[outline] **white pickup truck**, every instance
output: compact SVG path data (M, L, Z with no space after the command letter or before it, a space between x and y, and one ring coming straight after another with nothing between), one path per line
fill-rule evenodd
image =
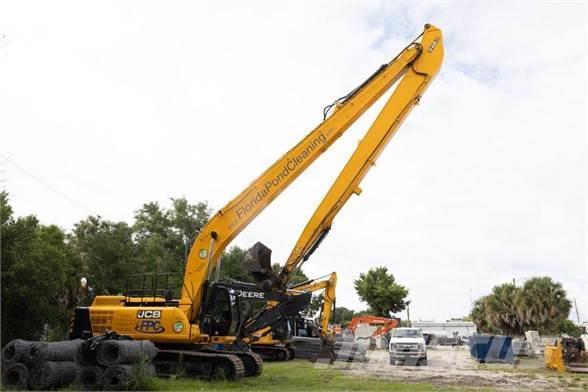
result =
M397 362L410 365L423 366L427 365L427 354L425 341L423 337L422 330L419 328L397 328L392 331L389 346L390 364L395 366Z

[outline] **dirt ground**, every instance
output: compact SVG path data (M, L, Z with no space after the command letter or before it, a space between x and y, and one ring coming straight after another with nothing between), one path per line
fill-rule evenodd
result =
M367 375L407 382L425 382L440 386L449 386L503 390L531 390L536 391L571 390L588 391L588 374L568 373L561 374L544 368L543 359L522 358L514 364L480 364L471 358L467 347L463 346L455 347L445 347L440 346L428 350L428 366L393 366L389 364L388 352L384 350L368 351L368 361L364 363L355 362L351 363L337 362L336 366L352 374Z

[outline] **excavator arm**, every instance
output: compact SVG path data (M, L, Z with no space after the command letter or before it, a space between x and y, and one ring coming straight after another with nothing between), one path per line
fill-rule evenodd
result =
M336 110L317 127L265 171L228 204L214 215L197 236L191 248L185 268L182 290L179 307L187 316L189 320L195 320L200 307L204 282L210 279L214 270L220 268L218 264L222 253L232 240L236 236L325 151L379 98L395 83L404 77L376 122L362 143L360 153L356 152L333 186L337 192L330 192L317 211L321 217L310 221L299 242L310 242L310 248L295 248L280 276L281 285L288 280L288 275L298 264L298 260L307 257L321 236L330 226L331 219L354 191L359 191L357 186L367 171L367 165L373 163L385 144L418 99L439 68L443 55L440 29L426 24L420 43L414 41L389 63L383 66L356 89L335 103ZM356 172L347 186L341 187L342 175L348 176L350 171ZM326 204L330 204L327 215L323 210Z
M334 330L331 328L329 323L333 314L335 309L337 276L336 271L330 274L328 279L320 280L312 280L298 285L291 288L289 291L298 292L315 292L320 290L324 290L323 295L323 301L320 316L321 337L331 340L334 336Z
M353 194L359 195L361 191L359 185L399 127L415 105L419 103L422 95L439 70L444 56L441 30L427 24L420 44L414 44L420 53L413 61L406 63L402 69L394 68L398 73L392 76L396 79L402 77L397 87L390 97L372 125L306 225L277 279L272 283L275 288L285 288L292 275L292 272L308 259L329 232L334 218Z
M360 324L377 324L386 325L390 323L394 323L399 324L399 319L393 319L384 317L376 316L365 315L363 316L358 316L353 318L350 322L347 328L353 333L355 333L355 331Z

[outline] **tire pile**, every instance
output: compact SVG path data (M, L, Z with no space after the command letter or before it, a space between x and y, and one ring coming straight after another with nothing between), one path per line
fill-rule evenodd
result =
M321 339L319 338L295 337L291 343L291 347L295 350L295 358L306 359L316 361L321 353L322 343ZM334 349L337 361L344 361L349 362L358 361L362 362L366 360L366 353L367 351L365 346L355 343L352 341L336 341L334 344Z
M1 352L2 370L2 383L5 389L36 389L47 390L68 385L74 381L80 369L74 361L75 353L84 341L76 340L50 343L44 342L34 342L17 339L8 343Z
M2 365L2 384L5 389L29 389L46 390L59 388L75 383L81 390L126 390L134 387L141 378L155 375L154 367L150 364L157 353L157 349L150 341L114 340L106 340L96 343L89 340L78 340L55 342L33 342L16 339L7 344L1 353Z
M79 386L84 390L125 390L133 388L141 377L151 377L155 375L155 369L151 362L157 354L157 349L152 342L145 340L136 341L132 340L105 340L94 346L89 342L85 342L76 353L76 362L82 366L78 379Z

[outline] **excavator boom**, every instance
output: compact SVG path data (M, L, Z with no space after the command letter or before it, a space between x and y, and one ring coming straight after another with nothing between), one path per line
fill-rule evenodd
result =
M234 238L306 169L344 133L352 123L405 74L401 87L397 88L391 103L395 110L387 109L379 123L380 127L393 125L388 133L389 137L400 123L438 69L442 58L441 31L427 24L423 36L422 43L413 42L388 64L382 67L360 86L345 97L343 101L338 103L335 111L295 146L272 165L223 208L215 214L203 228L193 243L186 265L182 293L179 305L191 321L197 315L201 299L202 282L211 276L223 251ZM366 138L370 149L372 144L382 142L370 137L371 131ZM360 181L366 171L362 170L353 182L354 185ZM423 57L435 57L437 61L418 61ZM382 148L378 148L371 156L374 161ZM295 263L289 260L287 267L291 270ZM296 255L304 255L304 250L296 250ZM355 157L355 161L362 159L364 155ZM339 197L345 198L345 193Z

